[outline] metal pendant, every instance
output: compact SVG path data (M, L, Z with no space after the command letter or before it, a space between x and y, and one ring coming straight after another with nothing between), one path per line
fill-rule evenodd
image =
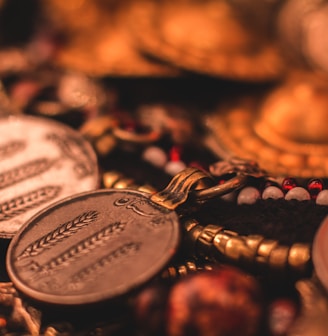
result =
M208 175L191 167L174 179L167 189L157 194L150 194L130 189L104 189L83 193L65 199L45 209L30 219L11 241L7 254L7 263L8 273L15 287L27 296L39 301L51 304L72 305L91 304L116 298L147 282L160 272L172 257L178 247L180 230L178 214L173 210L180 204L185 202L192 187Z

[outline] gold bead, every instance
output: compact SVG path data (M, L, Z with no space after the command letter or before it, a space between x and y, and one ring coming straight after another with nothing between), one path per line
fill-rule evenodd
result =
M225 230L221 232L217 233L213 240L213 244L220 253L225 256L226 254L226 247L227 243L231 238L233 236L237 236L236 232Z
M249 235L247 236L246 237L246 243L248 247L252 250L257 251L258 249L258 248L264 239L264 237L260 235Z
M288 259L289 251L289 247L287 246L280 246L282 245L278 246L272 250L269 259L269 264L273 269L277 269L282 270L286 268Z
M121 177L122 179L122 174L118 172L114 171L108 171L103 174L103 184L105 188L112 188L116 181L118 181Z
M198 237L196 244L196 250L198 254L202 255L207 256L211 255L210 250L213 246L213 240L216 235L221 231L223 230L223 228L219 226L213 225L208 225L204 228L203 228Z
M134 188L133 183L134 185L134 183L133 179L127 178L121 178L113 184L113 188L119 189L123 189L127 188L136 189L137 187Z
M305 271L307 268L311 259L311 251L310 246L309 244L295 243L290 247L288 259L288 263L291 268L301 272Z
M251 248L247 243L247 237L243 236L234 236L236 237L231 237L231 239L227 242L226 249L226 255L230 258L236 261L240 261L244 263L246 262L248 264L253 263L253 262L255 258L257 249Z
M262 241L257 251L256 261L261 264L265 264L263 265L269 264L269 258L272 251L278 244L278 241L274 240L265 240L263 241Z

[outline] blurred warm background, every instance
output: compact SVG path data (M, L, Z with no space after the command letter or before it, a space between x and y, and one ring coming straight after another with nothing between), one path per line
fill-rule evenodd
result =
M57 94L65 91L65 85L83 85L83 76L106 83L107 89L115 87L105 98L111 102L104 103L103 98L97 98L97 109L101 105L114 105L119 101L133 109L140 104L178 104L189 111L193 110L208 135L203 141L217 157L229 157L233 155L259 160L263 167L277 174L290 174L303 177L328 175L327 152L327 77L328 65L324 33L327 20L328 9L324 1L287 0L213 0L199 1L195 0L161 1L148 0L134 1L99 0L95 1L75 0L67 2L52 0L45 2L33 0L21 2L16 0L8 1L3 0L1 4L0 21L0 75L15 104L35 112L35 107L30 104L42 88L49 91L60 81ZM14 85L17 76L23 74L27 82L38 76L38 85ZM74 73L81 79L67 79L68 73ZM61 110L59 106L48 104L48 108Z
M227 215L223 220L250 234L263 234L268 240L262 249L266 254L279 241L288 246L297 242L310 244L326 210L326 206L316 207L315 198L323 189L327 192L328 170L328 43L326 35L328 23L328 2L322 0L159 0L0 0L0 115L24 114L44 117L63 122L80 131L94 145L99 161L102 187L128 186L135 182L146 185L148 191L164 187L172 177L188 165L206 169L215 162L236 157L257 162L275 181L286 181L284 193L298 184L305 186L311 207L286 208L286 203L275 211L266 204L255 214L253 210L241 214L233 208L228 214L226 203L220 210L215 204L214 219ZM264 331L260 336L314 336L306 331L313 329L313 316L317 317L318 336L325 336L327 305L326 295L311 283L303 282L297 288L288 276L273 279L268 271L264 282L266 301L265 309L261 311L253 293L253 283L228 270L216 274L217 278L206 277L179 285L170 298L171 307L182 307L187 313L194 306L200 328L214 324L210 331L228 328L231 335L256 335L254 327L261 315ZM163 299L168 293L148 287L136 302L142 328L152 330L164 308L159 303L153 311L150 298ZM215 312L221 314L221 303L218 299L213 316L197 309L207 300L205 287L215 290L211 283L217 280L228 297L222 308L228 319L217 319ZM170 335L192 335L180 331L179 314L172 314L168 324L172 331ZM307 308L298 329L289 333L288 328L302 307ZM186 264L168 271L179 276L196 269L195 263ZM207 241L212 233L205 230L196 245L204 244L206 252L215 249ZM268 226L263 225L262 209L271 215ZM226 309L227 302L238 307L229 315ZM234 331L234 320L242 317L244 322ZM289 251L287 247L277 251L277 261L282 261L280 253ZM197 300L188 293L195 285L197 290ZM236 234L231 234L230 238L240 247ZM255 225L244 228L245 219ZM193 316L186 313L189 317L186 323L193 323ZM235 279L235 287L230 287L230 279ZM202 220L211 212L199 214ZM240 303L241 296L249 306ZM293 227L286 231L287 224Z

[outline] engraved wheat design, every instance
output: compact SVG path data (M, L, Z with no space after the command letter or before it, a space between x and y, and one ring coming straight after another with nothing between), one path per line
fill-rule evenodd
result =
M0 146L0 159L4 159L8 157L9 156L11 156L25 148L25 142L21 141L12 141Z
M94 170L86 159L89 156L88 153L79 139L76 139L75 137L67 135L64 137L60 137L56 134L48 134L47 139L51 140L57 144L63 154L64 155L75 163L74 169L77 174L79 178L83 178L87 176L92 174ZM77 154L77 150L79 151Z
M62 253L58 256L52 259L46 264L40 267L41 268L37 271L47 274L53 269L67 265L72 261L78 258L83 254L89 253L93 249L104 244L104 242L111 238L114 234L118 234L122 232L126 227L126 223L116 222L112 223L103 229L97 232L91 236L80 242L76 245L68 249Z
M71 284L77 284L80 282L85 280L91 276L93 279L97 274L97 270L103 268L111 262L116 259L117 260L121 257L127 256L130 254L139 250L142 243L140 242L130 242L124 244L113 251L112 251L103 257L96 260L96 262L86 267L74 275L71 280Z
M31 177L38 175L42 173L51 167L54 161L50 161L45 158L40 158L42 159L37 159L23 165L17 167L9 171L4 172L0 174L0 188L4 188Z
M51 246L56 244L65 238L70 236L77 232L77 231L95 221L98 217L98 211L88 211L63 224L56 229L50 232L37 240L28 246L17 258L17 260L38 255Z
M26 211L52 199L56 197L62 188L58 186L47 186L35 190L25 194L19 196L1 204L0 205L0 222L8 220L13 217L17 216Z

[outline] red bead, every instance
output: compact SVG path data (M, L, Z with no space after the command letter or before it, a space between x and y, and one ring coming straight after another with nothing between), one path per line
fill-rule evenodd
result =
M309 192L312 199L316 199L319 192L323 190L324 186L323 181L320 179L311 179L308 183L307 188Z
M123 126L126 131L128 131L132 132L136 131L137 127L137 126L136 122L129 120L124 122L124 126Z
M259 285L256 280L239 270L229 267L225 267L220 269L190 274L174 284L168 296L166 318L167 336L188 336L192 335L199 336L211 335L248 336L256 335L263 312L261 291Z
M181 161L181 156L182 148L179 146L173 146L170 150L169 154L170 160L171 161L175 161L173 162L180 161Z
M189 167L193 167L204 171L207 171L205 167L206 166L201 163L197 161L193 161L188 164Z
M296 180L290 177L286 178L285 178L282 183L282 187L281 185L283 191L286 192L287 192L297 186Z

